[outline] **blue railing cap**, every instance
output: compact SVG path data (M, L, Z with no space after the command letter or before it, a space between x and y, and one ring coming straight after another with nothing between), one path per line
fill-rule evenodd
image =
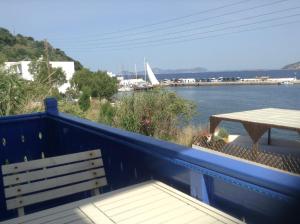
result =
M51 97L47 97L44 101L45 108L45 112L49 114L58 114L58 103L56 99L57 98Z

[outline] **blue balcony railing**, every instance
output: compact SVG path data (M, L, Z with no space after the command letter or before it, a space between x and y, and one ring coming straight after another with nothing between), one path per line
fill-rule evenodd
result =
M29 160L41 158L42 151L46 157L83 151L98 148L102 150L105 169L107 174L108 185L101 191L105 192L151 179L157 179L234 216L250 223L260 223L285 221L298 218L297 208L300 204L300 176L226 157L182 146L134 133L114 128L82 119L59 112L57 108L57 100L49 98L45 100L46 112L4 117L0 117L0 164L24 161L24 155ZM87 192L33 206L27 208L27 213L50 207L89 196ZM16 212L6 210L2 180L1 176L0 181L0 221L16 216Z

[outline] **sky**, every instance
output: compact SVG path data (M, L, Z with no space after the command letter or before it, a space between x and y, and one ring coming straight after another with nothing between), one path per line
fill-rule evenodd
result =
M84 0L0 0L0 26L8 29L13 33L31 36L38 40L47 39L55 48L59 48L75 59L80 61L84 66L94 70L100 69L117 73L123 70L134 70L135 63L138 70L142 70L145 57L152 67L168 69L203 67L211 71L262 69L278 69L289 63L300 61L300 0L184 0Z

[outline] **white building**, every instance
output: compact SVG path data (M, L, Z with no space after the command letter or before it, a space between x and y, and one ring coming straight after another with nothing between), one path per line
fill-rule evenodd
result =
M295 77L287 77L285 78L263 78L265 79L257 78L249 78L241 79L241 81L248 82L262 82L260 81L274 82L278 83L285 82L293 82L297 80L297 78Z
M111 77L116 77L116 74L112 73L114 72L107 71L107 75Z
M193 78L180 78L179 81L181 83L187 84L191 83L195 83L197 81Z
M74 63L73 61L64 62L66 61L49 61L50 65L54 68L61 68L65 73L67 81L68 82L59 87L59 91L63 93L67 90L66 89L70 86L69 80L70 81L73 76L75 72L75 68ZM33 76L32 75L29 71L29 64L32 62L30 61L21 61L17 62L5 62L6 69L7 68L9 68L13 66L15 67L17 73L21 75L24 79L29 80L33 80Z
M218 79L214 78L210 78L210 80L209 78L210 82L218 82Z
M120 81L124 80L124 77L122 76L117 76L116 79L117 77L117 81L122 82Z
M279 82L293 82L297 80L297 78L295 77L289 77L285 78L269 78L268 81Z

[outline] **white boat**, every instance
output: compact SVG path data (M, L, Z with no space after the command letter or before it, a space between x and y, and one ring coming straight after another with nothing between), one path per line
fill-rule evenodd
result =
M149 64L149 63L144 62L145 76L145 80L138 78L137 77L136 65L135 68L136 78L134 79L125 79L121 80L119 84L120 88L117 90L120 92L124 92L136 90L145 90L153 88L154 86L158 86L160 84L152 70ZM147 79L148 76L148 81L146 81Z
M294 83L290 81L284 81L279 84L283 85L293 85Z
M119 88L118 91L120 92L124 92L133 91L134 89L134 88L127 86L123 86Z
M155 86L160 84L152 70L149 64L150 63L146 63L146 71L150 82L152 86Z

